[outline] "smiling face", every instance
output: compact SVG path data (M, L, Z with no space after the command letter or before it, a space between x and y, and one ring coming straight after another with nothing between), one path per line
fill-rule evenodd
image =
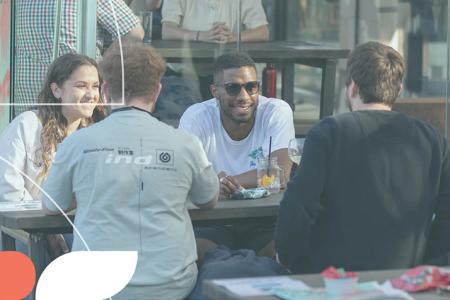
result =
M82 119L91 117L94 109L100 98L99 86L100 84L98 71L94 66L88 65L82 65L76 69L66 81L60 87L55 83L51 83L52 92L57 99L61 99L61 103L76 104L74 105L62 105L62 113L69 123Z
M219 102L221 111L221 117L224 124L242 125L247 124L253 124L258 104L259 93L258 92L252 95L249 94L244 87L241 88L240 93L235 96L230 96L225 89L224 84L235 83L242 85L249 82L253 82L257 80L256 70L252 67L242 67L240 68L226 69L215 84L211 89L212 93Z

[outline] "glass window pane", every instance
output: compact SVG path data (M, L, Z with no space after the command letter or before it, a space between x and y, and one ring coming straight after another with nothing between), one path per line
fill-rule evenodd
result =
M11 32L12 28L11 24L12 20L12 4L10 0L0 1L0 59L0 105L0 128L0 133L9 121L10 107L6 104L9 104L11 99L11 55L10 51L11 47Z

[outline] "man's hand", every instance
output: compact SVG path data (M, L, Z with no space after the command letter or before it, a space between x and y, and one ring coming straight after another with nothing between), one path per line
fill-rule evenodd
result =
M64 237L60 234L52 234L46 236L49 248L50 253L53 259L54 259L64 254L69 252L69 249L66 242L65 243Z
M276 262L282 266L290 273L292 273L290 269L280 261L278 253L276 251L275 256L275 258Z
M231 41L234 37L233 33L232 33L228 27L225 22L215 22L210 30L200 32L199 36L199 40L204 42L223 43L227 43Z
M221 171L218 175L220 184L220 198L231 198L235 193L239 192L242 188L242 187L236 178L231 176L227 176L225 172Z
M220 34L218 42L221 43L228 43L236 40L234 34L226 24L227 23L221 22L216 22L215 24L214 22L214 27L219 29Z
M198 38L198 40L204 42L219 43L222 34L221 31L222 31L221 28L215 26L209 30L205 31L200 31Z

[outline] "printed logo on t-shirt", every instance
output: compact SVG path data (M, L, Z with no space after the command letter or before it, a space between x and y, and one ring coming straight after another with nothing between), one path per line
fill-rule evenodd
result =
M128 156L132 156L134 155L134 151L132 149L128 148L119 147L118 150L118 155Z
M106 156L104 163L108 165L131 164L138 165L142 165L145 170L170 171L178 171L174 167L175 151L170 149L155 149L153 150L147 149L146 154L141 156L135 155L139 152L127 147L118 147L116 152L115 148L111 150L117 153L111 153ZM89 150L97 152L102 150L101 149Z
M115 155L112 153L108 154L105 160L105 164L127 164L144 165L148 165L152 163L153 157L151 154L147 155L137 156L136 157L135 152L133 149L126 147L118 147L117 150L117 154Z
M256 162L258 159L263 157L263 150L261 146L260 147L251 151L248 156L251 158L250 161L250 167L256 167Z
M174 150L162 149L156 149L156 154L157 160L156 164L163 165L174 165Z
M152 155L138 156L124 155L120 155L108 154L108 155L105 160L105 164L125 164L146 165L150 165L152 162Z

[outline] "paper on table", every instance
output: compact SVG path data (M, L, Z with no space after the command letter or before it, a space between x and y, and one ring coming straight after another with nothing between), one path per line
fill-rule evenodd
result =
M393 296L403 297L405 299L410 300L414 300L414 298L410 296L407 292L403 291L404 290L397 289L392 286L390 281L387 281L380 285L381 290L388 295Z
M251 278L229 279L213 280L214 283L223 287L224 287L236 295L241 296L253 296L272 295L271 290L275 288L286 288L300 290L307 290L310 288L301 281L292 279L286 276L277 276L275 277L263 277Z
M8 201L6 202L0 202L0 211L4 212L7 211L18 211L37 210L41 210L42 206L41 205L41 201Z
M380 300L385 299L394 300L413 300L413 298L403 291L394 288L385 284L381 285L374 281L357 284L357 289L353 294L345 295L345 300ZM343 299L344 297L336 297L330 296L324 288L316 288L302 291L298 290L282 288L276 288L272 290L272 294L284 300L320 300L339 299Z

